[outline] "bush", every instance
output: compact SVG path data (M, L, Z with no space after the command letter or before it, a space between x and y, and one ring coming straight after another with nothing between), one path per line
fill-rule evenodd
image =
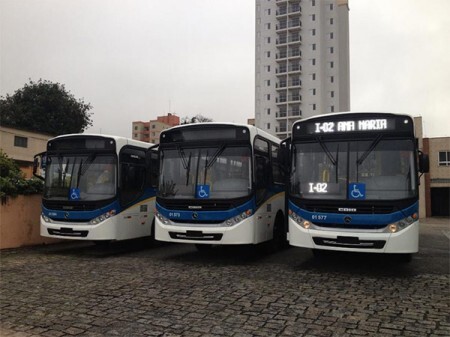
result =
M14 197L20 194L25 194L23 195L31 194L42 193L43 189L43 183L41 180L33 178L28 180L24 178L24 175L14 160L10 158L0 149L0 198L4 199L9 196Z

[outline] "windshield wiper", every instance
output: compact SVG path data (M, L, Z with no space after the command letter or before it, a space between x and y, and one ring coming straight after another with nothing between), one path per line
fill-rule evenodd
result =
M87 171L88 169L95 159L97 155L96 153L92 153L86 160L87 161L83 164L85 165L80 164L80 169L79 176L84 175Z
M383 135L381 134L379 135L378 135L376 139L372 142L370 146L357 161L357 165L361 165L368 156L375 148L381 140L383 137Z
M186 171L186 185L187 187L189 183L189 179L191 163L192 152L189 153L189 158L186 162L186 156L183 149L182 148L178 146L177 149L180 156L183 167Z
M204 184L206 184L207 170L216 162L218 157L222 154L226 147L225 143L224 145L223 143L219 149L215 152L211 159L211 160L208 161L208 152L206 152L205 162L204 173Z
M338 165L337 164L337 161L336 161L331 153L324 142L322 140L320 137L316 137L317 142L319 143L323 150L326 154L329 159L334 166Z

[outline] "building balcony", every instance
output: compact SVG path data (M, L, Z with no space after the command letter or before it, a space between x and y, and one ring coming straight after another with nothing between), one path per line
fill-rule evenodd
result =
M284 65L285 66L280 66L280 67L276 69L276 73L278 75L276 76L284 74L285 75L287 73L288 69L288 67Z
M276 54L276 59L279 60L286 59L288 57L288 53L286 52L281 52Z
M276 88L279 89L283 89L287 88L287 86L288 82L286 81L278 81L280 82L276 83Z
M290 65L289 68L289 73L301 73L302 67L298 64L293 64L295 65Z
M276 114L276 118L279 119L283 119L287 117L287 113L285 112L277 112Z
M302 113L300 109L298 108L294 108L296 109L290 109L288 112L288 118L297 118L301 117Z
M277 16L282 16L287 15L288 11L288 10L287 6L282 6L282 7L280 6L276 11L276 16L279 17Z

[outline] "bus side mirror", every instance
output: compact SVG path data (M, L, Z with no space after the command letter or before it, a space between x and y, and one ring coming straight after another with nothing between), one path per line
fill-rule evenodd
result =
M283 140L280 145L280 163L285 172L288 172L288 170L290 162L290 138L286 138L288 139Z
M45 176L46 158L46 152L42 152L42 153L37 154L34 156L33 167L33 175L38 178L42 180L45 180Z
M426 154L425 154L420 151L419 154L419 172L424 173L428 173L429 171L429 156Z

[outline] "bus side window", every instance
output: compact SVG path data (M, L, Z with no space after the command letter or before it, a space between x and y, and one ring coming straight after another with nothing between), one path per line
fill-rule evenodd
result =
M255 139L255 177L256 199L256 203L259 204L264 200L268 188L270 183L271 176L269 152L269 146L268 142L260 139Z
M276 183L280 184L284 184L285 179L284 174L284 172L282 168L282 161L280 155L279 147L274 145L271 146L272 150L271 152L272 156L272 166L273 182Z
M159 168L159 156L156 150L152 150L147 153L147 184L148 186L156 188L158 184Z
M124 149L120 154L120 179L121 177L120 186L120 201L122 205L126 205L138 199L143 194L146 177L145 154L133 149Z

